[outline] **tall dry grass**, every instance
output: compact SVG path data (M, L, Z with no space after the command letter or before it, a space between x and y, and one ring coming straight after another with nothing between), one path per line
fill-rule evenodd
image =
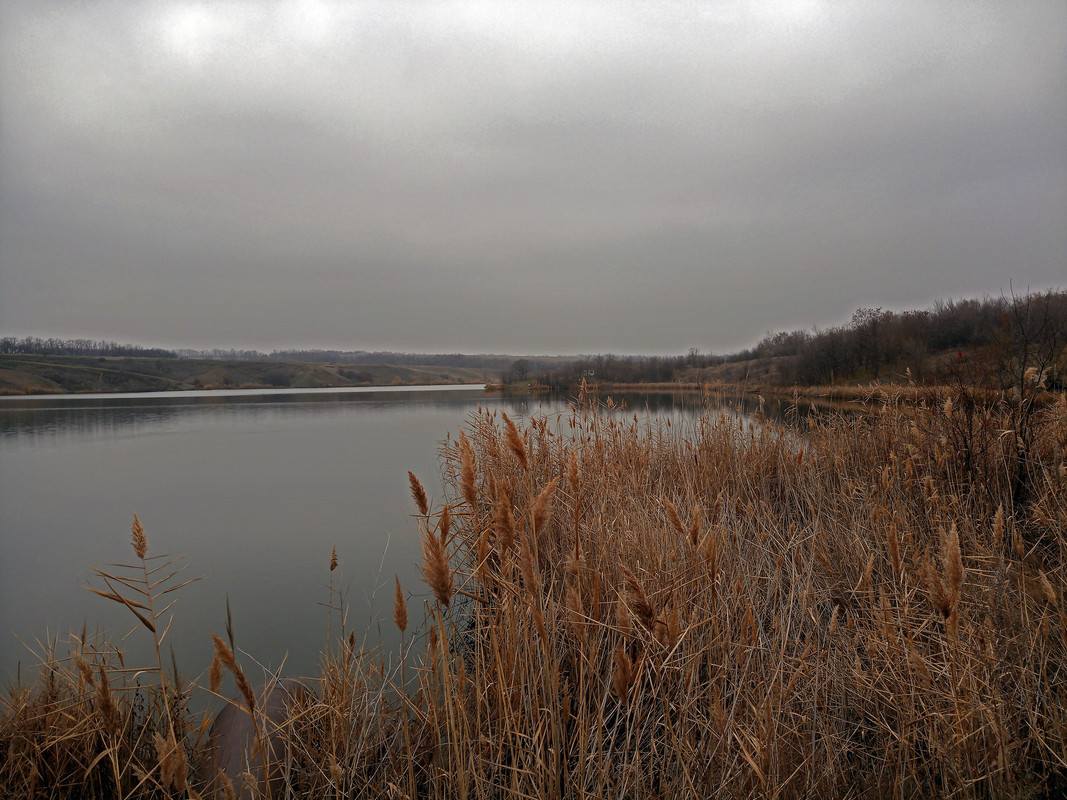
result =
M793 428L709 411L692 427L646 420L602 406L576 405L571 414L515 420L484 410L441 453L450 495L432 508L416 476L410 476L424 556L423 615L411 604L413 587L397 587L393 611L409 660L361 651L351 635L327 654L315 695L294 712L282 761L286 797L657 797L1056 797L1067 789L1067 562L1067 399L1036 411L1023 465L1007 406L969 407L967 398L913 405L886 400L863 415L812 418ZM48 779L65 788L45 796L77 796L78 776L89 774L105 789L110 772L84 770L117 735L145 778L140 785L123 784L121 796L185 796L163 781L159 755L136 730L130 692L113 692L113 712L90 681L112 669L98 658L87 670L54 660L34 686L9 690L0 735L5 757L0 786L26 789ZM188 725L184 741L191 764L202 758L204 743ZM1026 469L1026 496L1018 498L1019 469Z
M196 727L188 710L192 685L181 677L171 650L170 671L164 667L164 646L173 616L169 616L177 591L197 579L182 579L182 570L169 556L148 556L148 536L135 513L130 531L136 563L110 565L107 570L93 569L107 590L89 587L92 592L127 608L151 638L155 662L146 666L127 665L123 651L98 636L89 638L84 627L71 653L61 657L54 639L42 649L38 677L32 684L9 686L2 700L0 728L0 797L142 797L175 794L197 796L189 785L189 752L201 748L205 726Z

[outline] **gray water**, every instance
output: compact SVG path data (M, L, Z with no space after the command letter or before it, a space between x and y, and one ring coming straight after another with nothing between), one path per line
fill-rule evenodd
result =
M171 554L196 582L179 590L168 640L185 677L201 676L211 661L210 631L224 637L228 597L236 642L244 662L291 675L315 675L329 633L335 640L340 620L328 613L329 583L346 592L348 626L367 647L395 651L399 640L390 616L396 574L409 595L410 615L416 621L428 592L415 567L421 555L406 471L411 470L422 480L433 501L443 499L437 456L442 440L457 433L477 407L502 408L515 417L566 412L567 402L487 395L480 387L422 387L401 389L309 390L90 395L0 399L0 679L6 684L35 675L37 651L53 642L59 655L68 652L71 633L100 631L123 647L132 663L149 663L151 638L126 609L83 588L106 588L90 567L135 561L129 527L136 511L147 532L150 555ZM692 417L699 402L692 395L632 397L628 414ZM330 550L336 545L340 567L329 572Z

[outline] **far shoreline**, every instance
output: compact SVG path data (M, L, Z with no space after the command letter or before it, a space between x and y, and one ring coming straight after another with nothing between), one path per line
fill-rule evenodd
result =
M204 389L177 389L150 391L78 392L41 392L16 394L12 393L0 394L0 402L16 400L85 400L122 398L127 399L164 399L168 397L200 398L225 397L263 397L279 395L318 394L324 395L335 394L382 393L395 392L468 391L485 391L485 383L443 383L438 384L399 384L356 386L286 387L279 388L258 386Z

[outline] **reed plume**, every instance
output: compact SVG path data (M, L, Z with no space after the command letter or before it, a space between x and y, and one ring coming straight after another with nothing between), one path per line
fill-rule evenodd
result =
M451 514L449 506L445 505L440 514L438 524L438 535L443 546L448 544L451 531Z
M188 766L184 746L176 740L172 733L169 738L165 738L155 731L153 738L157 753L161 784L166 788L182 792L187 790Z
M615 609L615 624L617 629L624 637L628 637L632 632L631 612L627 606L622 593L619 592L614 605Z
M663 498L663 504L672 527L683 537L687 536L687 531L681 520L679 513L673 503L669 499Z
M510 498L506 492L500 492L494 511L494 528L501 558L509 551L515 539L515 527Z
M948 618L953 607L948 594L936 570L927 556L922 563L920 570L920 576L926 588L928 596L932 605L944 618Z
M694 549L701 540L702 524L703 509L699 503L693 505L690 522L688 529L689 540Z
M429 504L426 492L422 484L412 471L408 471L409 484L412 497L419 512L423 516L427 516L429 512Z
M623 566L622 571L625 581L630 607L639 621L649 632L653 632L656 615L652 605L647 596L643 587L638 579L628 567Z
M145 559L147 551L147 538L143 527L136 513L135 513L131 527L132 543L136 554L139 559Z
M630 691L633 681L633 664L630 658L621 645L617 645L614 652L614 668L612 674L612 689L622 705L627 705Z
M105 731L113 737L118 735L122 727L121 714L112 692L105 667L102 664L99 668L99 677L96 682L97 688L97 708Z
M408 614L406 601L403 594L399 577L395 575L396 587L395 599L393 607L393 620L399 630L403 633L406 631L408 620Z
M520 571L528 591L534 597L539 596L540 592L540 584L537 566L530 545L528 538L523 537L520 549L519 560Z
M75 664L79 672L80 678L83 685L87 685L91 688L95 688L95 680L93 676L91 667L83 658L80 653L75 653L74 658Z
M209 688L212 693L217 695L220 690L223 674L223 665L217 649L214 652L212 662L209 671Z
M507 414L502 412L502 418L505 424L506 432L506 440L508 447L516 458L524 471L528 471L529 467L527 452L524 439L518 430L516 425Z
M461 469L460 473L461 491L465 501L472 511L477 511L478 505L477 472L477 462L474 448L465 433L461 430L459 440L461 459Z
M214 645L215 656L223 667L230 671L234 678L238 689L245 701L246 707L250 713L254 711L256 706L256 701L254 693L243 671L237 662L232 651L227 644L216 635L211 634Z
M533 526L535 535L539 534L551 517L553 508L553 499L556 488L560 479L556 477L543 488L534 501L533 510Z
M439 603L448 607L455 589L453 571L450 566L444 542L438 537L427 531L422 537L423 564L420 568L424 581L428 584Z

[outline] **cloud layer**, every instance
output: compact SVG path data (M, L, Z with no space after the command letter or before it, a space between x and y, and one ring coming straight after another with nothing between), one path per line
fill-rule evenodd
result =
M820 2L556 3L101 2L81 3L7 2L0 13L0 329L12 334L89 335L179 346L289 346L527 352L674 352L736 349L772 330L841 322L858 306L915 307L934 298L1063 285L1067 247L1067 8L1061 4Z

